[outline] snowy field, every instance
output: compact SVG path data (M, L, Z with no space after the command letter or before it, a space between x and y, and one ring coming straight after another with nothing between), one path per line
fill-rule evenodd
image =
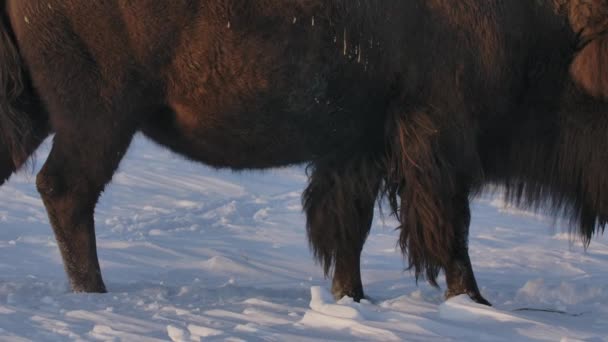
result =
M0 189L0 341L104 340L117 341L360 341L608 341L608 237L596 238L586 252L578 242L570 243L560 223L542 215L505 207L499 197L486 196L474 201L471 234L471 257L483 295L494 304L493 308L479 306L460 296L444 303L442 292L422 283L416 285L396 247L395 219L378 215L362 257L363 281L370 301L359 304L346 299L336 303L329 294L330 281L325 279L309 253L300 201L306 178L302 167L248 173L219 172L185 160L139 137L134 143L113 182L100 201L96 216L99 254L108 294L70 294L55 241L34 185L35 169L40 167L49 148L48 143L40 150L35 167L17 176Z

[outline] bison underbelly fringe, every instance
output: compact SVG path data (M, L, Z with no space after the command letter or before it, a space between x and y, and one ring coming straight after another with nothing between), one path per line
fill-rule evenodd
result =
M604 151L608 150L608 121L602 106L598 105L587 95L576 89L571 85L566 91L571 95L561 104L559 113L540 123L530 124L530 130L514 138L509 149L508 158L502 162L492 160L488 179L505 187L505 201L520 207L527 208L537 211L549 211L552 216L568 218L567 225L573 237L579 236L586 247L594 235L603 232L607 223L608 194L604 190L608 185L605 175L608 156Z

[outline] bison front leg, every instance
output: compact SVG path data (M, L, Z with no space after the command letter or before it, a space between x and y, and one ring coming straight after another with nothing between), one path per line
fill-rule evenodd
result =
M442 269L446 272L448 288L447 297L465 293L478 303L489 304L480 294L472 270L467 247L468 229L470 218L468 200L469 188L478 180L479 166L474 140L467 138L474 135L466 130L467 125L456 125L458 116L452 115L447 119L445 113L429 108L403 112L397 107L390 123L391 148L387 165L388 173L385 192L397 217L401 224L400 245L417 279L424 276L432 285L437 286L436 278Z
M347 296L352 298L358 302L365 297L361 280L360 263L361 253L372 224L375 200L371 196L365 199L359 198L355 198L356 214L354 217L360 221L354 224L349 228L354 230L352 237L346 237L344 242L336 248L334 273L332 281L332 293L337 300Z
M339 162L332 165L317 163L310 179L310 183L303 196L304 207L307 217L307 228L309 241L316 258L323 265L326 276L333 269L332 293L337 300L345 296L351 297L356 301L360 301L364 296L360 270L360 258L364 243L369 233L372 222L374 209L381 178L374 165L370 160L364 158L359 160L344 162Z
M492 306L480 293L474 274L468 252L468 240L470 220L470 213L469 202L467 196L462 196L455 199L454 207L455 211L454 220L456 234L452 246L452 258L445 267L445 272L447 287L445 295L446 299L457 295L466 294L477 303Z

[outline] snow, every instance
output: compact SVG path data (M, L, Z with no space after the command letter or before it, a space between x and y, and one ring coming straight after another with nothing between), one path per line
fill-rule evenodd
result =
M48 141L38 153L37 163L0 187L0 340L23 341L89 340L136 341L306 341L328 340L349 341L608 341L608 237L595 238L586 252L579 242L570 241L560 220L505 205L498 195L485 195L474 201L470 248L471 258L483 294L495 307L482 307L463 295L444 301L443 292L422 283L417 286L396 247L395 219L378 214L362 258L362 274L368 300L357 303L348 297L336 302L329 293L330 281L323 278L320 267L313 263L306 238L299 196L307 180L302 166L260 172L217 171L185 160L138 136L98 206L96 216L99 254L108 294L70 294L58 250L43 207L34 187L35 172L42 164L50 146Z

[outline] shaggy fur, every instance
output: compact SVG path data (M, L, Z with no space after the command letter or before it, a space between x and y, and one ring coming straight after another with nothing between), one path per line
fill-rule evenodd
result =
M361 252L371 226L376 199L382 178L382 166L375 162L372 157L364 155L358 158L336 163L334 161L318 162L312 167L309 185L303 194L303 206L307 216L307 228L310 245L317 260L323 265L325 274L329 275L331 268L335 266L334 274L338 275L334 280L333 291L337 298L346 295L358 299L363 298L363 289L360 278L359 262Z
M395 130L388 133L394 140L391 145L391 154L387 161L388 173L385 182L385 193L389 200L392 209L402 225L399 246L408 253L409 264L414 266L417 278L422 270L426 270L426 277L436 286L435 280L442 266L448 263L452 254L452 241L456 238L451 205L451 198L456 192L456 184L450 172L445 170L450 167L446 159L439 150L439 130L424 111L416 111L409 113L406 117L396 116L390 126ZM439 249L434 246L448 247Z
M96 252L93 214L97 200L112 176L137 131L180 154L212 166L243 170L307 163L311 181L303 196L309 240L315 257L333 277L333 295L363 298L359 258L371 225L376 199L387 199L401 226L399 243L415 275L434 283L441 270L445 270L449 296L465 293L479 303L490 304L480 295L468 255L469 198L491 182L505 185L508 199L520 205L537 207L549 201L557 213L570 217L574 228L587 243L608 221L608 179L605 175L608 120L608 3L604 0L384 0L221 0L162 1L8 0L0 3L0 183L17 170L51 131L55 133L52 151L36 180L59 246L74 291L105 292Z
M505 150L505 158L501 161L493 160L488 168L488 178L506 186L508 200L517 205L537 209L550 207L556 215L569 217L572 231L587 245L594 234L603 232L607 221L608 206L608 198L605 191L608 187L605 168L608 162L608 158L604 152L608 147L608 141L605 133L608 128L605 103L598 102L572 85L567 91L568 95L561 104L561 110L549 117L530 119Z

